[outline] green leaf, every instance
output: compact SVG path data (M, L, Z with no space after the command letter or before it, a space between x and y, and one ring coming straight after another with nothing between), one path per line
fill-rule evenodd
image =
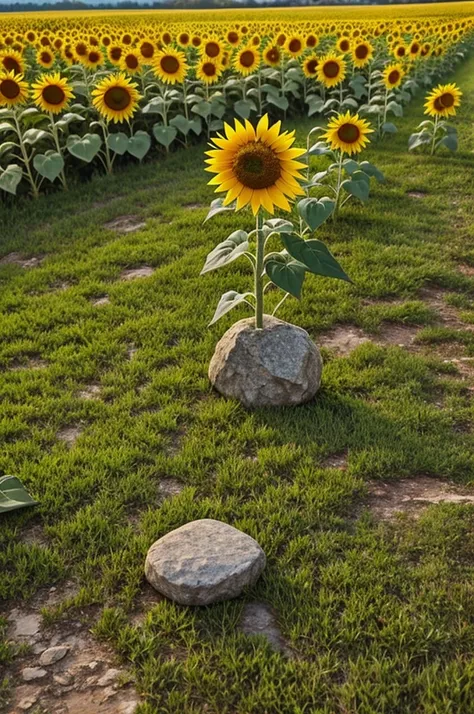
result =
M48 132L41 130L32 128L23 133L23 142L27 144L34 145L39 141L46 138L50 137L50 134Z
M0 125L0 132L11 131L16 131L14 126L8 122L1 122Z
M267 235L273 233L292 232L294 229L292 222L286 219L278 218L268 219L264 222L263 228Z
M129 137L123 132L116 132L118 133L109 134L107 138L107 144L110 149L115 153L119 155L124 155L127 150L129 142Z
M248 234L242 230L236 230L227 239L216 246L208 255L204 266L201 272L202 275L212 270L214 270L235 260L248 250L249 245L248 240Z
M403 106L398 103L392 100L387 105L387 111L391 111L394 115L398 117L402 117L403 115Z
M153 125L153 133L158 143L168 148L177 136L177 128L174 126L166 126L158 124Z
M34 155L33 163L34 167L39 174L53 182L60 174L64 167L64 160L61 154L54 152L47 155L41 154Z
M311 95L306 97L306 102L309 108L308 112L308 116L312 116L314 114L319 113L322 111L324 104L324 100L317 95Z
M191 123L185 116L180 114L181 115L177 115L170 120L170 125L177 128L176 129L186 137L191 128Z
M286 292L299 299L301 295L301 291L305 275L305 267L297 261L293 260L286 251L283 251L277 255L273 255L265 262L265 272L272 282Z
M202 123L201 118L197 117L192 120L190 120L190 127L193 132L198 136L201 134L202 130Z
M361 171L356 171L353 175L350 180L346 180L342 182L341 187L350 194L364 202L368 199L370 191L370 180L368 176ZM358 174L363 174L366 178L364 179Z
M12 194L15 196L18 185L21 181L23 174L21 167L15 164L9 164L6 168L0 175L0 189Z
M375 178L380 183L385 181L385 177L383 173L374 165L367 161L362 161L359 166L362 171L369 176Z
M218 304L213 317L209 325L210 326L219 320L225 314L246 300L246 298L253 294L249 292L242 294L232 290L223 294Z
M30 506L36 505L37 502L29 495L19 479L13 476L4 476L0 478L0 513L8 512Z
M206 119L210 116L212 110L212 106L210 102L204 101L200 101L192 107L191 111Z
M14 148L18 148L18 144L15 144L17 143L10 141L6 141L8 142L3 142L0 146L0 156L2 155L8 151Z
M410 136L408 142L408 150L412 150L422 145L430 143L432 139L431 134L427 131L423 130L423 131L419 133L415 133Z
M85 120L84 116L74 113L70 112L63 115L62 118L55 123L55 126L60 129L63 129L69 126L72 121L81 122Z
M129 138L127 152L141 161L148 152L151 146L151 139L148 133L140 130L136 132L133 136ZM177 130L173 127L167 127L173 130L176 137Z
M240 100L235 102L233 107L238 116L244 119L248 119L250 117L251 111L255 109L254 103L247 100Z
M284 111L288 110L289 104L288 99L284 96L274 96L269 94L267 97L267 102L276 106L280 109Z
M305 198L298 202L297 209L299 214L307 224L311 230L315 230L324 223L334 210L335 204L332 200L326 197L319 199L310 197L312 198Z
M166 105L161 97L154 97L142 110L143 113L148 114L157 113L163 116L166 112Z
M213 100L211 103L211 114L221 120L224 115L226 110L226 106L220 101Z
M292 232L292 234L282 233L281 239L290 256L305 266L309 272L327 277L336 278L350 282L350 279L324 243L316 239L304 240Z
M440 141L437 143L437 147L444 146L451 151L456 151L458 147L458 142L457 135L453 133L449 133L442 137Z
M101 136L88 133L81 137L77 135L70 135L68 139L66 147L70 154L88 163L92 161L99 151L102 144Z
M318 141L311 147L307 153L309 156L320 155L324 155L332 153L326 142L322 141Z
M382 126L381 128L383 133L395 134L397 132L397 128L393 123L389 122L385 122Z
M343 163L344 168L349 175L352 175L355 171L359 170L359 164L355 161L351 159L345 159Z
M209 211L204 221L205 222L214 216L222 212L233 210L235 210L235 201L232 205L224 206L223 204L224 198L217 198L212 201L210 207Z

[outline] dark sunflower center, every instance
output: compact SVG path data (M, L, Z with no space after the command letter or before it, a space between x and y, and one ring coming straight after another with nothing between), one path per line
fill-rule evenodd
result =
M122 54L122 49L119 47L113 47L110 51L110 57L115 61L119 60Z
M199 37L195 36L194 38L193 36L192 43L194 47L196 47L200 46L201 42L201 40Z
M317 69L318 63L317 59L312 59L307 62L306 67L307 71L311 74L315 74Z
M245 50L242 54L240 58L240 64L244 67L249 68L253 65L255 60L254 55L250 50Z
M441 104L444 108L449 108L453 106L454 104L454 96L450 93L443 93L439 98L439 100Z
M417 43L413 43L411 47L411 52L412 54L416 54L417 53L419 49L419 45Z
M220 48L218 44L215 42L210 41L206 45L206 53L208 57L214 58L218 56L220 52Z
M4 79L0 84L0 94L9 99L15 99L20 93L20 88L18 84L14 80L10 79Z
M107 107L115 111L121 111L126 109L131 104L131 96L125 87L112 87L105 92L104 97L104 102Z
M278 50L279 49L273 48L267 52L267 60L270 62L276 63L278 62L280 58L280 54Z
M162 37L163 43L166 44L170 44L172 39L170 34L165 32Z
M111 40L108 36L102 38L102 44L106 47L107 47L111 44Z
M281 177L281 165L277 155L271 148L260 142L253 142L245 146L238 151L233 162L233 170L240 183L249 188L254 189L261 189L270 187Z
M130 45L132 41L132 39L131 35L127 34L125 34L122 39L123 44Z
M48 104L53 105L60 105L65 99L65 94L62 88L57 85L48 85L43 89L42 94L43 98Z
M161 67L163 71L169 74L175 74L179 69L179 62L177 58L173 56L167 55L162 58L160 62Z
M323 66L323 71L325 76L329 78L334 78L338 76L339 72L339 64L333 60L326 62Z
M397 50L397 54L400 58L401 57L405 55L405 48L403 47L399 47Z
M99 62L100 57L99 56L97 52L92 51L92 52L89 53L89 61L94 64Z
M315 47L316 43L316 37L312 35L311 35L307 38L306 43L307 47Z
M396 84L400 78L400 74L397 70L393 70L389 73L388 78L388 82L391 84Z
M15 58L8 56L7 56L3 58L3 65L7 71L11 71L13 70L15 74L20 74L21 72L21 68L19 64Z
M43 63L48 64L52 62L52 58L51 54L47 52L43 52L41 55L41 59Z
M446 107L442 104L441 99L441 97L437 97L434 102L434 107L437 111L441 111L445 109Z
M137 69L139 65L138 59L133 55L129 55L126 59L126 63L128 68L131 69Z
M76 47L76 53L80 56L82 56L86 55L87 51L87 46L83 43L78 43Z
M29 42L34 42L36 38L35 34L32 32L28 32L27 34L27 38Z
M293 38L290 42L288 47L289 47L290 52L295 53L300 51L302 46L302 44L300 40L296 38Z
M48 37L42 37L40 41L40 44L43 46L47 46L51 43L50 42Z
M202 65L202 70L205 75L209 77L214 77L216 74L216 66L211 62L207 62Z
M150 58L153 56L154 52L154 48L152 44L148 42L144 42L141 46L141 52L142 56L146 58Z
M187 45L189 42L189 36L187 33L183 33L179 36L179 40L180 44L185 45Z
M358 59L362 60L366 58L368 54L369 50L367 46L362 44L356 47L355 54Z
M342 40L339 45L342 52L347 52L349 48L349 41L347 40Z
M355 125L351 123L345 123L338 128L337 134L339 139L344 142L348 144L354 143L358 140L360 136L360 132L359 128Z
M238 34L235 32L229 32L227 37L229 42L229 43L234 44L238 42L239 38Z
M283 46L286 40L286 36L284 34L280 34L277 39L277 43L279 46Z

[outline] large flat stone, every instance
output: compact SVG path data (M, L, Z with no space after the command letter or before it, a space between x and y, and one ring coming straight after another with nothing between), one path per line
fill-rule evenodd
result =
M255 583L265 566L266 560L264 552L256 541L248 535L225 523L210 519L204 519L191 522L169 533L154 543L150 548L146 557L145 574L151 585L162 594L176 602L185 605L208 605L214 602L236 597L247 587Z

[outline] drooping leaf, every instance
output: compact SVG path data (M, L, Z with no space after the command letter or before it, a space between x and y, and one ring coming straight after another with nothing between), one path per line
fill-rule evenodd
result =
M209 325L210 326L219 320L225 314L246 300L246 298L252 295L252 293L247 293L241 294L232 290L223 294L220 299L213 317Z
M88 163L92 161L99 151L103 141L99 135L89 133L81 137L77 135L70 135L67 142L66 147L69 152L72 155Z
M134 135L128 139L128 145L127 149L128 153L141 161L148 152L151 146L151 139L148 133L144 131L137 131ZM173 127L168 127L173 129L176 136L176 129Z
M206 120L210 116L212 109L211 103L206 101L200 101L192 107L191 111L197 114Z
M408 150L412 150L420 146L430 143L432 139L431 135L428 131L422 130L421 132L412 134L409 138L408 145Z
M247 100L240 100L234 103L234 110L237 114L239 116L244 119L248 119L250 117L251 111L255 109L254 103Z
M37 502L31 497L17 477L11 476L0 477L0 514L30 506L36 505Z
M386 123L383 123L381 128L383 133L386 133L393 134L397 133L397 128L393 123L389 122L384 122Z
M276 255L272 255L265 263L265 272L272 282L286 292L299 299L301 296L301 291L305 275L305 267L299 262L293 259L286 251L283 251Z
M6 168L0 175L0 189L12 194L15 196L18 185L21 181L23 174L21 167L15 164L9 164Z
M64 167L64 160L61 154L56 152L52 152L47 155L43 154L38 154L34 156L33 163L34 167L39 174L53 182L61 173Z
M115 153L119 155L124 155L127 150L129 142L129 137L123 132L116 132L108 135L107 140L107 144L110 149Z
M367 161L362 161L359 166L362 171L369 176L375 178L380 183L385 182L385 177L383 173L374 165Z
M174 126L168 126L157 124L153 125L153 133L158 143L167 148L168 148L177 136L177 128Z
M247 251L249 246L248 239L248 234L242 230L236 230L227 239L216 246L208 255L204 266L200 275L216 269L233 261Z
M183 115L179 114L174 117L170 120L170 125L177 128L176 129L186 137L191 129L191 122Z
M324 243L316 239L304 240L292 232L292 234L282 233L281 238L283 243L290 256L305 266L309 272L328 277L341 279L350 282L350 279Z
M280 109L285 111L289 108L289 102L286 96L276 96L269 94L267 97L267 102L276 106Z
M311 230L315 230L324 223L334 210L335 204L332 200L326 197L319 199L311 197L309 198L305 198L298 202L297 209L299 214L307 224Z
M205 222L214 216L222 212L236 209L235 208L235 202L225 207L223 204L224 198L217 198L212 201L210 207L209 211L204 221Z
M456 151L458 147L458 141L456 133L448 133L439 140L436 147L444 146L451 151Z
M290 220L279 218L274 218L272 219L267 219L263 226L263 230L268 229L266 232L268 236L272 233L290 232L294 230L294 227Z
M60 129L64 129L64 128L68 127L71 122L81 122L85 120L85 119L82 115L70 112L68 112L62 116L60 120L56 121L55 126Z
M342 181L341 187L350 194L364 202L368 199L370 191L370 177L362 171L356 171L349 180Z
M38 129L32 128L23 133L23 142L32 145L36 144L39 141L47 138L51 136L48 132Z
M13 131L15 131L15 127L11 124L9 122L5 121L0 123L0 132Z

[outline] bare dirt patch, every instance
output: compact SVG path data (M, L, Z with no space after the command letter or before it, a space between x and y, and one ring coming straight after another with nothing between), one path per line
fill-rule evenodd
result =
M24 257L19 252L13 252L0 259L0 265L16 265L23 268L28 269L32 268L37 267L44 261L45 257L44 255L32 256L28 258Z
M383 323L377 336L374 340L377 344L389 344L396 345L400 347L407 347L412 345L420 328L418 326L398 324L396 323L386 322Z
M425 508L432 504L446 503L474 504L474 489L463 488L441 480L424 476L415 478L396 481L372 483L369 488L369 497L366 504L378 519L390 521L396 519L398 513L407 513L416 519Z
M406 195L412 198L417 199L422 199L426 197L428 195L427 192L415 190L411 190L413 191L407 191Z
M25 363L15 361L10 368L12 371L33 370L38 370L47 368L48 365L47 362L37 357L33 357Z
M347 325L341 325L335 327L329 332L321 336L318 342L320 346L333 350L342 355L348 354L360 345L372 340L362 329Z
M195 210L205 208L205 206L204 204L196 203L187 203L189 204L184 204L183 207L184 208L188 210Z
M130 281L142 278L147 278L153 275L154 271L153 267L147 265L139 267L129 269L122 271L120 276L120 280L125 281Z
M100 399L101 391L101 386L96 383L88 385L78 392L78 397L85 400L96 400Z
M446 302L446 298L450 293L442 288L432 287L425 287L419 293L420 297L436 314L440 323L445 327L468 330L474 329L474 327L462 322L459 317L457 309Z
M109 305L111 301L110 300L109 296L106 295L93 301L92 303L94 307L98 307L106 305Z
M277 652L283 653L289 656L294 656L283 637L277 622L276 616L270 607L266 603L256 602L246 604L242 616L240 624L240 628L244 634L253 636L257 635L264 636L267 640L272 648Z
M57 434L57 438L62 441L66 443L69 448L72 448L79 437L83 431L83 427L79 425L74 425L62 428Z
M320 465L324 468L329 468L345 470L347 468L347 464L348 456L347 452L343 452L338 454L333 454L323 459Z
M146 222L136 215L124 215L110 221L102 225L105 229L113 231L120 234L128 234L142 229L146 226Z
M184 488L183 484L176 479L172 478L168 478L161 481L158 486L159 496L163 499L171 498L178 495L182 492Z
M457 266L460 273L469 277L473 277L474 275L474 266L469 265L465 264L461 264Z

